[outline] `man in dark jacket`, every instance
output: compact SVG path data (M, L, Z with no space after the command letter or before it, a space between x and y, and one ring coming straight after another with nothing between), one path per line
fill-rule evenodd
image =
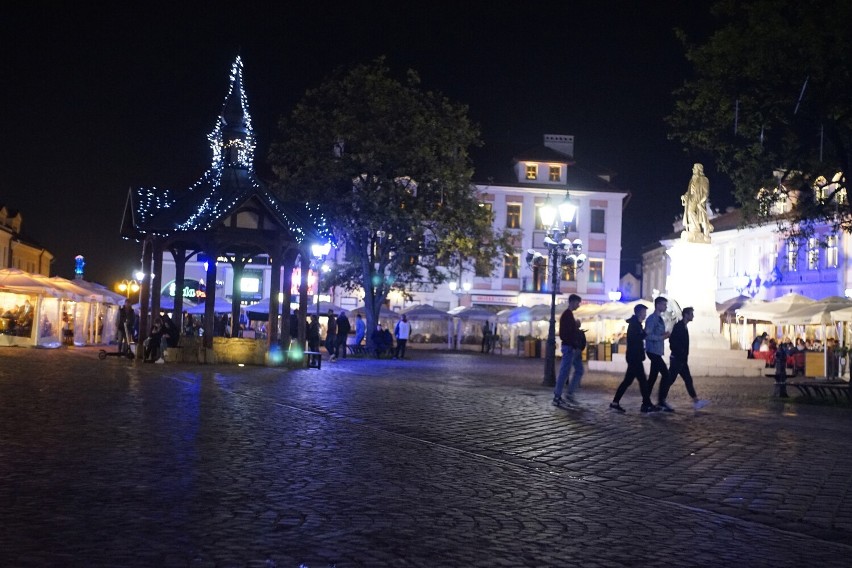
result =
M707 401L698 399L688 365L689 345L689 336L687 325L694 317L694 308L688 306L682 310L682 319L675 324L669 337L670 349L669 377L667 381L662 381L659 390L659 407L673 411L672 407L667 404L666 399L671 386L679 374L683 378L688 394L693 400L693 407L697 410L707 405Z
M330 361L334 361L336 358L335 354L336 346L337 324L337 319L332 309L329 309L327 315L327 323L326 332L325 347L330 357Z
M645 358L644 342L645 332L642 324L647 314L647 306L638 303L634 308L634 315L627 320L628 325L626 354L627 370L623 380L617 390L610 408L624 414L625 410L620 405L620 400L634 380L638 380L642 399L641 413L658 412L659 408L652 404L643 362Z
M574 374L571 379L565 401L570 403L574 402L573 395L579 383L584 371L581 358L574 359L575 352L579 349L580 335L573 311L579 307L582 300L578 294L570 294L568 302L568 307L561 316L559 334L561 341L562 360L556 380L553 401L554 406L559 406L563 403L562 392L572 367L574 368Z
M342 309L337 319L337 338L334 357L335 359L340 355L340 351L342 351L342 357L347 358L347 346L348 336L352 327L345 312Z

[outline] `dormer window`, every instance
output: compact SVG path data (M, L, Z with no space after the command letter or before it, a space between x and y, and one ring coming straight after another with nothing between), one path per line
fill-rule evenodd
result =
M538 176L538 164L526 164L526 180L536 180Z
M561 166L549 166L549 180L552 182L557 182L561 181Z

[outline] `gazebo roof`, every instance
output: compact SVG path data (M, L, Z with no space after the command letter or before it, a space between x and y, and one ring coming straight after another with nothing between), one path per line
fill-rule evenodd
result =
M269 192L265 184L256 177L253 164L255 141L242 80L242 62L238 56L232 67L230 88L215 128L209 137L213 157L211 167L188 189L177 191L165 188L132 188L129 193L122 224L122 235L126 238L139 238L146 235L168 236L182 233L211 231L240 209L249 204L264 212L264 222L275 226L262 228L284 230L292 240L299 242L327 237L329 233L324 219L317 207L302 203L284 201Z

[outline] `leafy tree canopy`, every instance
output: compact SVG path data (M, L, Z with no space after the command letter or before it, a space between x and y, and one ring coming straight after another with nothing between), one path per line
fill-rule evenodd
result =
M442 268L456 258L470 264L487 263L492 269L506 240L492 229L490 212L480 204L471 181L472 169L468 148L480 143L478 130L467 117L467 107L451 102L438 93L421 90L417 74L410 70L402 81L393 77L382 58L370 63L339 70L318 87L308 91L290 116L280 119L281 138L270 150L270 160L279 180L277 190L281 194L322 204L339 245L345 246L346 257L323 282L351 290L364 289L369 324L374 322L389 291L395 289L405 293L419 283L439 283L448 277Z
M679 33L696 74L677 91L674 111L668 118L671 138L683 143L686 149L715 161L717 168L731 178L747 224L777 221L782 230L792 237L813 235L814 227L825 223L852 233L852 210L846 197L846 180L852 155L852 78L852 28L848 24L852 15L852 4L846 0L722 0L712 10L721 23L716 32L703 44L693 44L683 33Z

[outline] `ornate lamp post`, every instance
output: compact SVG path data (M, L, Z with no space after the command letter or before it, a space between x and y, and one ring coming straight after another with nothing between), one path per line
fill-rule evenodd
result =
M140 290L140 286L136 279L127 280L125 279L117 284L117 288L120 292L125 294L126 297L129 301L131 295L135 294Z
M312 245L312 253L315 258L317 258L318 263L317 268L317 297L316 314L318 318L320 315L320 295L321 273L324 267L323 262L325 258L329 253L331 248L331 244L327 242L323 244L316 244Z
M545 265L549 268L551 280L550 284L551 304L549 327L546 348L543 386L555 386L556 320L556 296L559 292L560 280L560 267L575 272L585 263L586 255L582 253L582 242L579 238L573 241L567 238L569 225L573 219L577 208L570 200L570 194L566 191L565 199L557 207L552 207L549 196L540 210L542 224L548 229L544 242L548 250L547 258L533 249L528 250L526 257L527 264L532 267L540 267Z

